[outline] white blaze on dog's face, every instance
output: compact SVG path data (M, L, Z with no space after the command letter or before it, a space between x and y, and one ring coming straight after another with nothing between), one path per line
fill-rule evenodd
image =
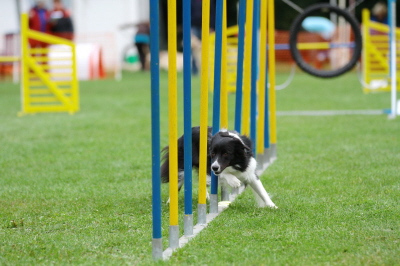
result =
M238 135L231 132L223 131L219 132L212 137L210 145L211 170L217 175L221 174L227 167L231 166L237 170L245 170L247 166L247 160L244 160L249 148L246 146Z

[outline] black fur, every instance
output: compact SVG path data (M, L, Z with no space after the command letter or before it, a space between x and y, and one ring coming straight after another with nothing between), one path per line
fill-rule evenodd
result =
M199 166L200 136L200 127L192 127L192 167L198 170ZM169 146L166 146L162 151L163 155L162 156L161 175L161 179L163 183L169 183ZM178 140L178 172L184 171L184 134ZM207 174L210 175L210 159L208 151L207 154ZM208 141L207 148L211 137L211 127L208 127Z

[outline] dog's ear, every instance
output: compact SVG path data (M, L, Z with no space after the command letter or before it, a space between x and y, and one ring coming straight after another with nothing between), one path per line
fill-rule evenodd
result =
M244 135L239 135L240 139L242 140L240 141L243 147L246 154L251 153L252 153L252 151L251 147L250 147L246 144L244 140L247 139L248 139L248 137ZM251 146L251 141L250 144Z
M242 142L244 149L245 153L250 153L251 152L251 148L246 145L243 143Z

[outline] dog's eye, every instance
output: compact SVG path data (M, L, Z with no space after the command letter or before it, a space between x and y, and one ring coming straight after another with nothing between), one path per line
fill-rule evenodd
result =
M215 153L211 153L211 158L215 157Z
M228 153L224 153L223 156L224 157L228 157L230 155Z

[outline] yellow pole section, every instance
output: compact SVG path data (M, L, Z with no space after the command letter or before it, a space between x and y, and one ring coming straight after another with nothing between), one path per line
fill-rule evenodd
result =
M221 128L229 129L228 128L228 99L227 76L227 32L226 9L226 1L224 1L223 10L222 34L222 43L221 74L221 121Z
M208 125L208 90L209 74L208 70L209 62L209 32L210 10L210 0L202 0L202 45L201 74L201 84L200 107L200 147L199 170L199 195L198 204L206 204L206 197L207 165L207 159Z
M297 48L300 50L304 50L321 49L330 49L330 43L328 42L315 42L311 43L299 43L297 44Z
M275 27L274 4L274 0L269 0L268 11L268 40L269 48L268 52L269 72L269 97L270 129L270 136L271 144L277 144L277 135L276 112L276 102L275 79Z
M251 60L252 46L253 8L253 0L246 0L246 15L245 36L245 40L244 63L243 88L243 106L242 121L243 119L242 128L242 134L249 136L250 134L250 114L251 80Z
M27 37L31 38L44 42L55 44L61 44L71 46L75 45L74 44L72 41L59 37L33 30L31 30L27 28L26 35L27 33Z
M72 59L71 57L72 63L72 74L71 72L72 78L71 85L72 95L74 106L75 107L74 110L75 112L79 111L80 106L79 105L79 94L77 72L77 64L76 59L77 61L76 54L76 46L74 45L71 47L72 51Z
M363 68L362 66L363 75L363 79L366 84L369 84L370 80L370 65L368 61L368 56L371 43L369 35L370 25L369 26L370 17L369 10L367 9L363 9L362 12L362 41L363 39L362 48L363 46L362 55L362 60ZM368 88L363 88L364 93L369 92Z
M168 58L169 62L168 73L168 92L169 114L169 184L170 206L170 226L178 226L178 170L177 172L178 165L177 161L178 157L177 146L177 140L178 136L177 131L177 72L176 68L177 44L176 0L168 0Z
M257 145L256 150L258 154L264 154L264 146L265 124L265 104L266 82L266 65L267 35L267 0L261 0L261 4L260 23L260 48L259 71L258 98L258 114L257 137Z
M5 57L0 57L0 62L13 62L20 61L21 58L18 56L3 56Z
M28 16L26 13L22 13L24 14L21 14L21 36L20 40L21 44L21 62L22 66L21 77L21 97L22 113L26 113L27 111L27 107L29 104L29 71L28 67L29 51L27 34L28 28Z

